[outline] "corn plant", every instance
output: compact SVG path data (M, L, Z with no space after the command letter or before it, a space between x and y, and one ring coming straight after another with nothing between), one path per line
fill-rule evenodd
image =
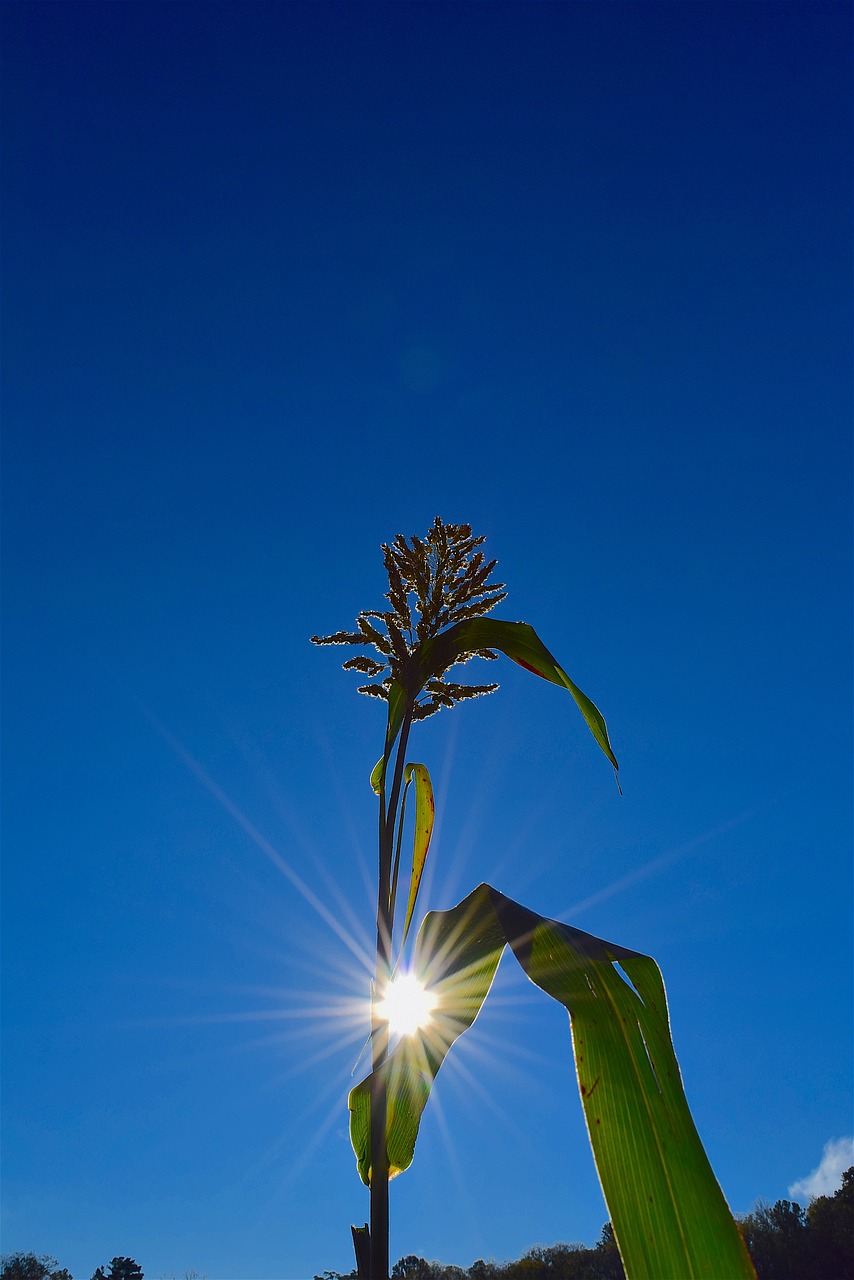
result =
M445 524L437 517L425 538L399 536L382 548L389 584L388 609L361 611L354 630L311 639L319 645L341 644L375 651L352 656L343 666L368 678L358 691L388 704L384 750L369 779L378 799L378 877L375 972L371 992L371 1072L349 1094L350 1132L360 1177L370 1190L370 1225L352 1228L360 1280L388 1280L389 1181L411 1164L422 1114L438 1071L453 1043L476 1019L507 946L531 980L568 1009L578 1087L593 1155L627 1276L632 1280L741 1280L755 1273L693 1124L671 1039L665 992L659 968L649 957L534 913L483 883L451 910L428 912L416 933L411 982L428 1002L393 1048L389 1030L403 949L412 924L434 822L433 792L427 767L406 760L412 725L442 709L496 691L497 684L461 684L449 678L452 669L475 657L493 662L501 654L571 694L595 740L616 773L618 766L602 715L557 662L530 625L485 616L507 596L470 525ZM405 909L397 910L407 795L412 787L415 801L414 839Z

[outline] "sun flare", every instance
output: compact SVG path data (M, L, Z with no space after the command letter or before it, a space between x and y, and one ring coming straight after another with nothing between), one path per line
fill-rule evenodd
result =
M429 1025L432 1013L437 1004L437 996L426 988L412 973L403 973L393 980L387 988L384 996L378 1004L378 1013L389 1023L389 1030L392 1035L412 1035Z

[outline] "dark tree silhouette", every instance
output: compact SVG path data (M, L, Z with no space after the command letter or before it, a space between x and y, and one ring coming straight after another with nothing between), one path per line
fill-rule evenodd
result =
M57 1260L47 1255L37 1256L33 1253L19 1253L5 1256L0 1263L0 1280L73 1280L68 1269L60 1269Z
M760 1202L754 1211L741 1222L741 1230L760 1280L801 1280L810 1273L807 1263L808 1246L806 1238L807 1228L806 1212L798 1203L781 1200L771 1206Z
M112 1259L106 1272L100 1266L94 1274L91 1280L144 1280L143 1273L138 1264L131 1258L118 1256Z
M832 1197L822 1196L812 1201L806 1210L796 1203L781 1199L772 1206L760 1203L753 1212L740 1220L739 1224L759 1280L854 1280L854 1166L843 1174L842 1186Z
M432 1265L421 1258L414 1255L409 1255L399 1259L394 1265L391 1274L392 1280L433 1280L434 1269Z
M854 1273L854 1166L843 1173L842 1187L831 1197L821 1196L811 1202L807 1210L808 1231L813 1243L812 1275L823 1280L838 1276L840 1280L848 1280Z

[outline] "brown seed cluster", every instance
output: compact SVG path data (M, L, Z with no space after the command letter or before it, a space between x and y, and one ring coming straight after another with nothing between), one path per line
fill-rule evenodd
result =
M390 587L386 595L391 607L387 610L364 610L357 615L357 632L340 631L326 637L312 636L312 642L319 645L338 644L373 647L378 658L358 654L342 666L379 680L359 686L359 692L387 700L392 681L402 682L403 668L420 646L454 624L484 615L507 596L503 583L489 582L498 561L487 561L481 549L485 537L474 537L470 525L445 524L438 515L426 537L396 535L392 543L381 546ZM461 700L493 692L498 684L472 685L448 682L444 675L453 666L475 656L493 660L498 656L490 649L479 649L457 655L446 667L428 679L414 709L414 720L422 719Z

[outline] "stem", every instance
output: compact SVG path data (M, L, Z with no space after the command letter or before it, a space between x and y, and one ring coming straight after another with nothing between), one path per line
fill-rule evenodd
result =
M387 1020L377 1015L377 1003L384 995L391 967L392 905L390 898L390 884L396 815L404 766L405 753L413 712L411 704L404 717L396 757L393 781L387 809L385 803L385 786L381 788L379 822L379 859L375 982L372 1003L371 1034L372 1065L370 1150L371 1157L370 1208L370 1280L389 1280L389 1172L386 1136L387 1122L387 1082L383 1067L388 1056L389 1036Z

